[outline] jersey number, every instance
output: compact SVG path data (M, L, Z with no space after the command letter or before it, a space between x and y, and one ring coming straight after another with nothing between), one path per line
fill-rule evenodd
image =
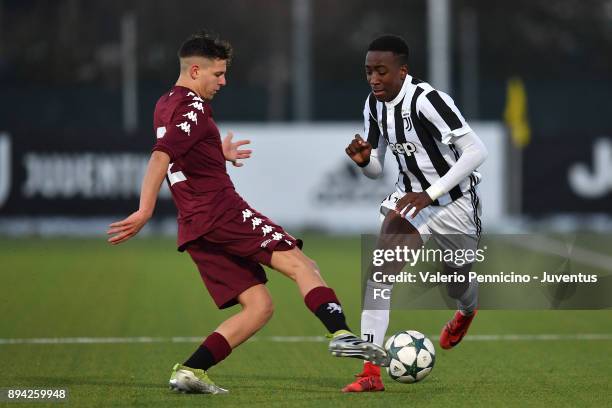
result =
M176 183L186 181L186 178L182 171L172 172L171 173L171 169L174 163L170 163L168 168L167 175L169 181L171 186L175 184Z

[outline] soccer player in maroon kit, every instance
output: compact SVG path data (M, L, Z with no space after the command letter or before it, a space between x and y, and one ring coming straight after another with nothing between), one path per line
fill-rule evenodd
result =
M218 394L228 392L210 380L205 371L227 357L233 349L255 334L272 316L273 306L271 297L265 285L267 280L262 264L277 270L296 282L307 307L319 318L331 335L329 350L334 355L360 358L380 364L386 357L386 352L379 346L362 340L350 332L336 294L324 282L314 261L305 256L298 246L298 241L269 219L252 208L238 195L226 171L226 160L240 167L238 159L249 158L250 151L238 149L249 141L232 142L232 135L228 134L222 142L209 103L226 82L225 74L232 55L230 44L204 32L199 32L187 39L179 49L180 75L175 86L157 101L154 116L154 127L157 138L142 185L139 209L123 220L109 225L110 244L119 244L136 235L152 215L162 181L166 178L178 211L178 250L190 253L211 296L220 309L240 304L243 309L219 325L184 363L174 365L169 386L178 391Z

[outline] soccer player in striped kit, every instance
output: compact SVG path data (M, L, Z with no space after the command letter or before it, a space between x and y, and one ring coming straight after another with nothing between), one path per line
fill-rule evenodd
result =
M380 208L382 223L377 248L392 249L399 245L419 249L431 236L442 249L477 249L481 229L480 214L481 209L476 187L481 178L476 168L486 160L487 151L482 142L466 122L450 97L426 83L408 74L408 47L403 38L387 34L376 39L369 45L365 63L366 76L372 91L366 100L363 113L366 140L357 134L346 149L347 155L359 166L368 178L377 178L382 174L387 147L391 151L400 171L395 190L382 201ZM477 311L478 293L477 282L447 286L448 294L456 300L458 308L453 318L443 327L440 338L441 348L450 349L461 341ZM361 323L361 337L382 346L389 321L390 299L375 298L374 291L392 289L392 285L376 282L370 278L366 284ZM384 391L380 373L380 366L367 362L356 380L345 387L343 392ZM448 263L444 265L444 273L465 272L471 266ZM384 273L393 274L402 270L404 264L395 262L387 267Z

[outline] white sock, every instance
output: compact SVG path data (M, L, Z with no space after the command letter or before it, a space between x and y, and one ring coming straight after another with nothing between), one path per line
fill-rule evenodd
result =
M366 284L363 307L361 318L361 337L365 340L381 346L383 345L385 336L389 321L391 298L391 293L392 285L386 285L368 280Z
M361 317L361 337L365 340L383 347L385 334L388 327L390 311L388 310L363 310Z

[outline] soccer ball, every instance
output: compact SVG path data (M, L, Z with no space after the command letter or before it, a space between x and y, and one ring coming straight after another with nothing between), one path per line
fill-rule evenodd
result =
M398 333L389 338L385 344L385 348L391 359L387 372L392 379L401 383L411 383L423 380L432 371L435 361L435 349L432 342L423 334L417 331L411 330Z

